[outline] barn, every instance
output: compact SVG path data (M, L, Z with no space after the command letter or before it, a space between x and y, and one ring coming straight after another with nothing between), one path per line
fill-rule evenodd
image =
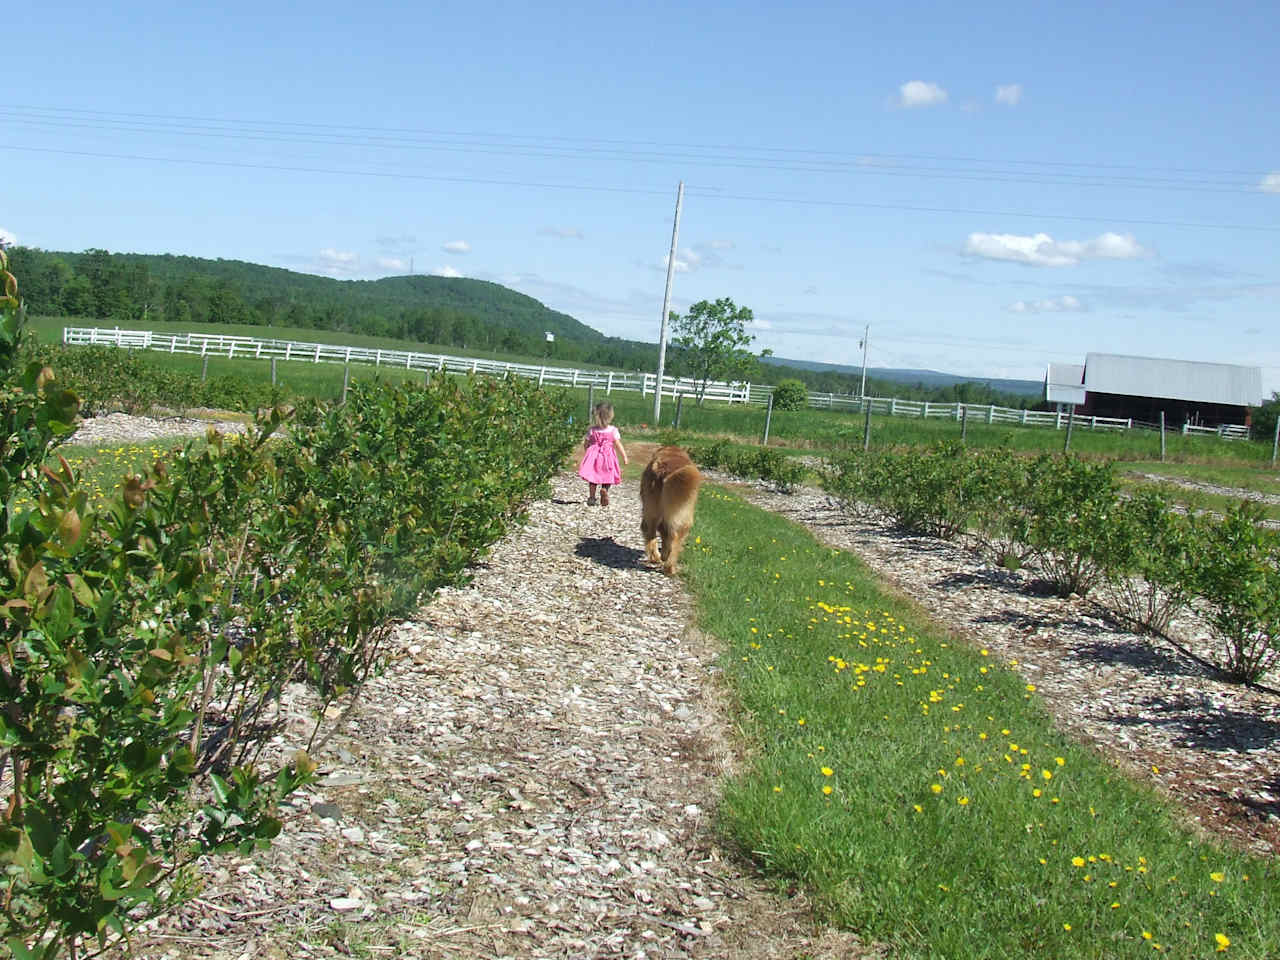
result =
M1074 406L1078 415L1131 419L1137 424L1158 425L1162 411L1168 426L1176 429L1185 423L1197 426L1249 425L1250 407L1260 405L1263 395L1260 367L1088 352L1084 365L1049 363L1045 381L1045 400L1061 406Z

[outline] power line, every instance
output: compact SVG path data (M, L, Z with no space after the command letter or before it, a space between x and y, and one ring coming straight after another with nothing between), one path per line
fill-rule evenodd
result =
M239 123L238 129L207 125L218 121L197 121L201 126L171 119L91 119L26 114L0 108L0 117L21 125L58 129L90 129L102 132L154 134L258 142L442 152L580 160L588 156L632 163L658 163L794 173L825 174L1065 186L1243 194L1256 192L1259 173L1248 174L1254 181L1189 179L1184 177L1118 176L1111 174L1060 172L1062 166L1087 166L1053 161L985 160L977 158L931 158L935 161L1049 167L1041 170L988 169L983 167L926 166L902 161L921 158L901 154L887 166L882 163L890 154L864 154L853 156L826 151L790 150L789 155L808 155L784 162L774 157L719 151L707 153L678 153L671 150L636 152L634 143L629 150L583 146L597 141L586 140L574 145L572 138L548 138L553 143L569 145L551 146L537 138L487 135L482 139L456 139L468 135L443 133L406 138L362 133L363 128L316 125L321 131L295 132L296 124ZM738 148L764 153L776 152L776 148ZM681 149L703 151L713 148L689 147ZM1099 169L1141 169L1103 166Z
M546 141L577 145L600 144L633 148L660 146L722 154L728 151L768 154L841 157L852 163L863 163L868 160L918 160L955 163L998 163L1058 167L1090 167L1098 169L1261 177L1273 171L1257 170L1168 167L1150 167L1132 164L1054 160L998 159L928 154L903 154L867 151L839 151L800 147L752 146L740 143L693 144L664 141L577 137L544 134L534 135L472 131L442 131L417 128L383 127L275 120L255 121L233 118L103 111L74 108L8 105L6 109L100 117L118 117L169 122L180 121L227 125L232 124L268 129L272 127L318 130L351 131L355 134L407 134L432 137L472 137L512 141Z
M280 172L363 177L428 182L440 182L541 189L570 190L654 196L665 195L665 190L579 183L559 183L525 180L351 169L239 161L151 156L142 154L71 150L0 143L0 150L8 150L90 158L239 169L254 169ZM1182 221L1124 217L1113 214L1102 216L1074 215L1002 210L878 203L872 202L730 193L709 188L697 195L706 199L842 208L880 209L888 211L1007 217L1080 222L1104 222L1206 229L1216 229L1267 232L1280 232L1280 226Z

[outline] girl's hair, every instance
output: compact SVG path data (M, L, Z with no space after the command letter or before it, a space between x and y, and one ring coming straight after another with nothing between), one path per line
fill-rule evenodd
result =
M603 428L609 426L613 419L614 411L612 404L605 402L599 402L593 409L591 425L598 428Z

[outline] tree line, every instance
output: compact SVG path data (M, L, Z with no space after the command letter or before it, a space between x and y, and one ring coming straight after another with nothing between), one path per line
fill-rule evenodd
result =
M653 371L657 364L657 344L607 336L524 295L497 284L471 279L413 275L369 281L326 278L241 261L166 255L122 254L96 248L73 254L17 246L8 252L14 272L22 277L24 300L31 315L76 317L90 323L143 327L160 323L237 325L270 328L328 331L393 338L438 347L506 354L524 360L539 358L561 365L595 365L622 370ZM988 403L1009 407L1032 407L1038 398L994 389L984 382L967 382L943 386L868 377L868 394L934 402ZM733 373L758 384L797 379L813 392L858 395L861 377L847 372L802 369L753 359ZM667 373L697 376L701 365L698 351L672 344L667 356Z

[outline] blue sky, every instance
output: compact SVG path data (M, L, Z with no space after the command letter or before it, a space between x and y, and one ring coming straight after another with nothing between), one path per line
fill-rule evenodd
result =
M781 356L858 364L863 327L870 325L870 365L927 368L968 375L1042 378L1045 362L1081 362L1088 350L1262 366L1264 390L1280 390L1280 56L1280 8L1273 3L1114 4L700 5L381 4L68 4L55 1L8 10L0 131L0 233L43 249L163 252L246 260L347 279L416 272L474 277L504 283L611 335L656 341L677 183L686 185L672 308L726 296L754 310L756 342Z

